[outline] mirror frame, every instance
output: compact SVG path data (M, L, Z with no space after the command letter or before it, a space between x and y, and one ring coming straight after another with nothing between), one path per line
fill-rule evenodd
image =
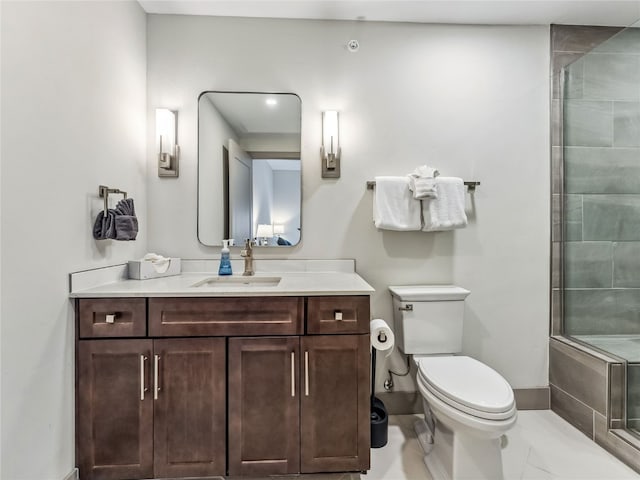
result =
M300 170L300 193L299 212L300 220L298 229L299 231L299 239L296 244L288 245L254 245L260 248L292 248L300 245L303 238L303 218L302 214L303 208L303 176L302 153L302 98L297 94L292 92L256 91L209 90L205 90L200 93L197 98L197 118L196 127L197 131L196 154L197 163L196 176L196 227L197 239L200 244L209 247L222 247L222 242L216 243L204 243L201 239L200 230L200 210L201 212L200 197L201 182L200 177L201 170L200 147L200 101L203 96L210 93L231 94L277 95L289 95L297 98L300 106L299 120L300 130L300 150L299 154ZM228 217L229 213L223 205L223 219ZM228 231L228 225L222 225L222 236ZM239 245L237 241L234 246L239 247L243 246L243 239ZM222 178L223 188L226 181Z

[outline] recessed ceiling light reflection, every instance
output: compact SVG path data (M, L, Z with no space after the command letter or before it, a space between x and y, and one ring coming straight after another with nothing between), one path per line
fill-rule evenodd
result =
M272 107L277 105L278 102L277 101L275 98L267 98L265 101L267 106L268 106Z

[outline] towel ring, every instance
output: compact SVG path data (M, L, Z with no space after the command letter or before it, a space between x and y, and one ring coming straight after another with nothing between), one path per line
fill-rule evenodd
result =
M117 189L112 189L106 186L100 184L99 189L99 197L104 199L104 215L106 216L108 212L108 198L109 194L122 194L126 200L128 192Z

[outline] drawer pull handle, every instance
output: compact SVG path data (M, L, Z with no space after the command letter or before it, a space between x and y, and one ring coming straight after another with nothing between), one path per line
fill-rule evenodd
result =
M158 394L160 390L159 381L159 370L160 356L158 355L154 355L154 400L158 400Z
M341 310L335 310L334 313L334 319L337 321L342 321L343 319L343 314Z
M295 352L291 352L291 397L295 397Z
M309 396L309 352L305 350L305 396Z
M140 356L140 401L144 401L145 397L145 393L147 389L145 385L145 363L148 358L148 357L142 354Z
M115 322L116 315L115 313L113 314L106 314L105 322L108 324L114 324Z
M399 309L401 311L413 311L413 304L407 304L404 306L400 306Z

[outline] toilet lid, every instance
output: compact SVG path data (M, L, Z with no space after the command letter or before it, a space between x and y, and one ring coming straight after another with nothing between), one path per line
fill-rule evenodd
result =
M486 365L472 358L464 356L439 356L437 357L424 357L419 359L419 375L424 382L443 396L476 411L490 413L504 413L514 409L514 397L512 389L506 380L498 373Z

